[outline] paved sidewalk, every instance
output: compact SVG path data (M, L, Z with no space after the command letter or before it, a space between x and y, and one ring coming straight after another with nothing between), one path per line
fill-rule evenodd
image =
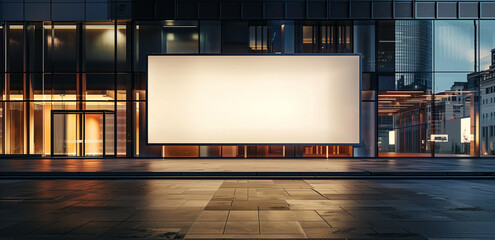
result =
M495 181L487 180L296 180L265 179L261 180L205 180L201 179L145 180L127 180L0 180L0 239L126 239L306 239L361 240L365 239L384 240L493 240L495 236Z
M495 158L435 158L393 159L247 159L201 159L196 159L0 159L0 177L26 176L91 177L99 176L114 177L120 176L147 177L193 177L197 176L212 177L298 177L395 177L411 176L420 177L495 177Z

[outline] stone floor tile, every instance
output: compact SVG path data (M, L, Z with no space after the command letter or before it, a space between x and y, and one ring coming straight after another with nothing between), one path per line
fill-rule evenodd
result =
M294 221L289 221L267 222L263 222L263 220L260 224L261 228L260 230L261 234L289 234L300 233L304 233L303 229L301 227L298 222Z
M258 212L257 210L231 210L229 214L228 219L229 222L234 221L259 221Z
M189 230L189 233L194 234L202 233L207 234L211 233L214 234L220 234L224 232L226 221L221 221L223 222L197 222L193 224Z
M314 211L261 211L260 209L259 216L261 221L322 221L322 218Z
M322 220L323 221L299 221L299 224L304 228L324 228L331 227L328 223Z
M203 222L225 222L227 219L228 214L229 216L229 211L218 211L210 210L208 211L203 211L199 217L196 221Z
M257 221L253 222L243 221L245 222L235 221L228 221L225 228L225 234L259 234L260 232L259 225L261 224Z

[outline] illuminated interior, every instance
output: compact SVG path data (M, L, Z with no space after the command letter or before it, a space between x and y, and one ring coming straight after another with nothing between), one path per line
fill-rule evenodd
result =
M155 20L29 21L0 21L0 155L46 157L137 157L154 158L171 157L238 158L367 157L495 157L495 21L488 19L363 19L345 20L293 19L241 19ZM303 145L245 145L171 146L147 144L147 58L149 54L231 54L320 54L326 53L362 53L362 115L361 120L362 144L352 147L335 144L321 146ZM52 117L53 111L74 111Z

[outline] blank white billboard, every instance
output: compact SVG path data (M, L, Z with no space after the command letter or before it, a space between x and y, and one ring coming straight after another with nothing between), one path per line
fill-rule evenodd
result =
M147 114L148 132L148 144L333 144L360 144L360 55L257 55L234 56L222 55L188 55L150 55L148 59Z

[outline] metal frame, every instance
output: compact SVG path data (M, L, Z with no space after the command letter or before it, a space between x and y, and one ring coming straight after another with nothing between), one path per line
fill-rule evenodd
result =
M363 145L363 140L361 134L362 124L361 120L362 114L362 93L362 55L359 53L330 53L326 54L149 54L146 56L217 56L221 56L219 57L228 56L315 56L319 57L330 56L357 56L359 59L359 129L359 144L353 143L190 143L186 144L180 143L149 143L148 133L149 129L147 128L144 132L146 141L145 145L164 146L162 145L177 146L238 146L242 145L249 146L255 145L276 146L286 145L295 146L325 146L329 145L342 146L352 146L357 147ZM146 110L145 112L146 116L146 125L148 125L148 98L148 75L146 72L146 100L145 98ZM148 62L146 59L146 68L148 71Z

